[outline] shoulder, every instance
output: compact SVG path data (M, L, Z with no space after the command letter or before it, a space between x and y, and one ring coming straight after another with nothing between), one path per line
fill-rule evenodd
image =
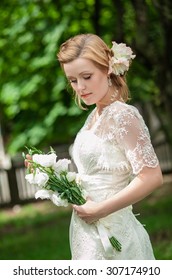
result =
M119 112L123 111L134 112L132 113L137 112L138 112L138 109L134 106L130 104L123 102L119 101L117 101L111 104L112 110L115 110Z
M109 106L109 111L108 109L109 115L113 118L118 122L118 121L122 122L125 119L131 120L132 119L136 119L143 120L143 119L140 113L136 107L132 105L119 101L116 101Z

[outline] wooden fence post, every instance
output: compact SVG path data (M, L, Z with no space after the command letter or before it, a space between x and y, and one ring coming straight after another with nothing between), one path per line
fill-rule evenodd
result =
M11 169L7 170L7 173L9 185L11 200L11 204L14 205L20 203L20 201L18 187L16 176L16 168L12 165Z

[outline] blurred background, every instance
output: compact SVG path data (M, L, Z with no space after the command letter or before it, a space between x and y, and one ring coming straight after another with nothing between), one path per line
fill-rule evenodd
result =
M164 178L164 187L158 190L143 201L134 206L135 213L141 214L138 218L146 227L149 233L157 259L172 259L172 221L171 217L172 209L172 98L172 38L171 34L172 26L172 2L168 0L71 0L1 0L0 7L0 168L0 259L70 259L68 234L71 211L70 207L66 208L58 208L48 201L35 201L34 196L35 188L27 185L24 178L25 170L23 163L22 152L25 151L25 146L33 146L45 150L51 146L56 150L59 158L70 157L69 150L77 132L83 124L89 111L82 111L75 104L72 93L61 70L56 57L60 44L70 37L80 33L94 33L100 36L111 48L111 41L123 42L132 47L136 57L127 76L128 83L132 97L130 103L135 105L143 116L149 129L154 147L160 162Z

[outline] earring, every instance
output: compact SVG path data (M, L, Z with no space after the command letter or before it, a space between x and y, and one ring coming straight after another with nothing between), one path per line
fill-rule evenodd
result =
M108 76L108 86L111 87L112 86L112 82L110 76Z
M112 102L118 99L118 90L116 89L112 94L110 99L111 101Z

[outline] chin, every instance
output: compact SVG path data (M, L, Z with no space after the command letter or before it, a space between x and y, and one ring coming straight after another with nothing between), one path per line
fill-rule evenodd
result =
M89 105L87 106L91 105L90 106L95 104L96 103L91 101L85 100L83 100L84 104Z

